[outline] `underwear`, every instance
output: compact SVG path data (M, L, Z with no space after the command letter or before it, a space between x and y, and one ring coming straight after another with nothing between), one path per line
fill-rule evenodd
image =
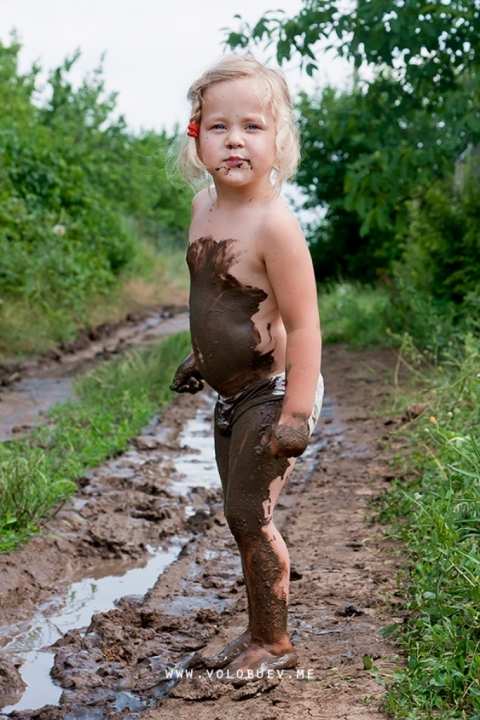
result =
M218 394L214 415L215 426L221 434L230 435L235 422L244 412L257 405L262 405L269 402L277 402L284 397L286 388L285 383L285 371L267 378L261 379L252 383L234 395L226 397ZM318 379L313 411L308 419L309 437L313 431L320 415L323 400L324 386L323 378L320 374Z

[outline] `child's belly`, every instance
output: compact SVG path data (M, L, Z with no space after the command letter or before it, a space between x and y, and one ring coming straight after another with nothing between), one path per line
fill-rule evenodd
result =
M258 309L258 303L265 297L265 293L257 288L249 288L248 298L243 294L240 300L237 293L225 293L220 295L199 290L192 287L190 294L190 326L193 349L200 372L210 386L224 396L232 395L254 380L269 376L277 371L274 352L275 343L268 343L272 349L266 352L260 352L256 348L262 338L246 309L247 301L251 310Z
M190 292L190 325L192 345L198 368L208 384L223 396L233 395L254 380L272 375L280 370L284 370L285 340L280 334L279 324L272 333L271 322L266 326L268 331L261 334L269 336L267 342L263 342L258 328L263 328L265 324L259 311L259 305L269 297L264 289L242 283L228 272L235 259L229 241L213 242L208 238L190 245L187 256L191 279ZM256 349L263 345L269 348L263 351Z

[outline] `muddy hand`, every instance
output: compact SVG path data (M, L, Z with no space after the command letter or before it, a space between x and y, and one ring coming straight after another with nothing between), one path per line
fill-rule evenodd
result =
M196 367L193 355L189 355L180 365L176 371L172 382L169 387L173 391L181 393L187 392L193 394L203 389L204 385L201 374Z
M304 452L308 444L309 438L308 424L306 420L299 425L292 425L284 423L274 425L269 437L265 436L261 442L262 447L266 446L274 457L298 457Z

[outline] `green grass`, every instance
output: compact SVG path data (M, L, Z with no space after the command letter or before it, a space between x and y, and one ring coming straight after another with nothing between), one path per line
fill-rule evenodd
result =
M0 551L8 551L38 530L39 521L48 515L52 508L76 491L76 480L89 468L95 467L110 456L123 451L131 438L135 436L157 411L173 397L168 385L178 364L191 349L189 333L180 333L164 340L156 346L142 351L131 351L121 358L105 364L78 381L75 388L79 399L55 406L49 413L50 423L34 430L28 439L21 439L0 445Z
M319 307L323 338L326 343L346 342L355 347L365 347L375 345L393 345L398 344L398 340L391 330L393 316L388 292L384 289L374 288L356 283L344 282L320 288L319 293Z
M405 668L397 672L386 696L385 708L393 717L405 720L418 720L426 718L480 720L480 339L467 333L462 344L451 348L440 365L428 371L414 371L417 399L428 405L420 417L401 431L409 445L397 460L399 478L381 501L380 519L391 524L391 534L405 543L409 562L400 587L405 593L406 623L389 627L407 657ZM418 398L419 381L424 389Z

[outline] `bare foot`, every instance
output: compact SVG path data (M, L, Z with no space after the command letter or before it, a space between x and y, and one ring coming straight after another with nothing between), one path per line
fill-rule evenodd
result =
M293 668L297 666L298 662L298 656L292 645L290 648L283 649L280 653L275 653L263 646L251 642L246 649L242 650L232 662L230 662L227 668L229 677L234 676L234 682L245 681L252 679L257 679L270 670L275 670Z
M250 631L247 629L240 635L229 642L219 652L212 656L205 656L203 660L206 667L214 669L223 667L239 655L242 651L248 647L251 640Z

